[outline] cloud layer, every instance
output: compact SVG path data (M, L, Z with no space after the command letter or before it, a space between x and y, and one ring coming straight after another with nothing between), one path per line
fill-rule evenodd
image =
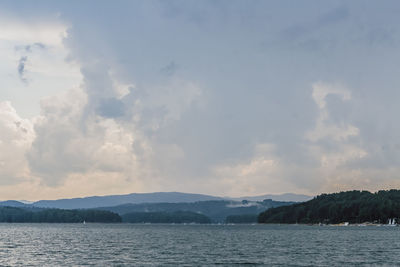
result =
M9 20L18 33L0 30L0 44L15 51L14 65L7 68L19 74L13 78L24 82L25 91L31 90L39 76L42 81L67 73L68 89L62 83L43 82L47 94L40 97L40 112L23 119L6 97L22 98L17 94L0 94L0 151L12 151L0 154L0 193L18 187L18 193L5 195L15 198L49 198L100 194L159 191L183 191L235 196L268 193L294 192L311 194L349 189L365 189L374 190L399 186L400 135L398 99L399 25L395 9L399 8L396 2L375 3L306 1L304 8L287 6L286 2L255 1L250 4L239 1L169 1L122 2L119 6L106 2L90 3L56 4L43 1L27 17L38 26L33 28L22 21L25 12L10 4L6 6ZM55 60L54 51L64 52L64 56ZM381 9L385 16L377 15L376 9ZM51 26L43 18L55 21Z

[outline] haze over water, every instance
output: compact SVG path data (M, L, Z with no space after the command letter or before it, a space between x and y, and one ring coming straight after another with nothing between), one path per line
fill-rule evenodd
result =
M400 230L396 227L350 227L279 225L149 225L113 224L0 224L0 265L25 266L162 266L170 265L203 266L221 265L226 266L239 265L328 266L397 265L400 251Z

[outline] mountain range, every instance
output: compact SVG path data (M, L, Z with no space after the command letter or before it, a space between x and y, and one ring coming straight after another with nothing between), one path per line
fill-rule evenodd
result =
M310 196L294 194L268 195L245 197L235 198L211 196L211 195L185 193L177 192L156 192L154 193L136 193L121 195L95 196L80 198L76 198L52 200L41 200L31 203L31 204L13 200L9 200L0 202L0 206L25 207L53 208L68 209L85 209L103 207L108 207L129 204L154 203L189 203L203 201L231 200L238 201L246 200L253 201L261 201L265 199L270 199L276 201L303 202L312 199Z
M182 211L205 215L214 223L221 223L225 222L227 217L231 216L254 215L254 219L260 213L271 208L294 204L296 202L290 202L274 201L270 199L267 199L259 202L243 200L244 201L224 200L214 200L191 202L169 203L152 203L126 204L109 207L100 207L96 209L113 212L119 214L123 219L127 217L133 218L141 213L158 213L162 212L166 213L170 213Z

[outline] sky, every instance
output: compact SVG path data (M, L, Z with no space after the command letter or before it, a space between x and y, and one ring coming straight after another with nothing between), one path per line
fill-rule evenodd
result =
M188 0L176 1L0 1L0 199L50 199L139 192L176 191L228 196L275 194L289 192L313 195L352 189L373 191L400 187L400 30L400 1L285 1Z

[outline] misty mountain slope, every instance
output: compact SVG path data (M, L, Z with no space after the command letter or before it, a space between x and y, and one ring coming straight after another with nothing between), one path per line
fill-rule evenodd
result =
M233 200L242 201L240 200L258 201L262 201L265 199L270 199L276 201L286 201L299 202L303 202L311 200L314 197L308 195L289 193L285 193L283 194L268 194L257 196L247 196L235 198L230 198Z
M295 202L281 202L270 200L265 200L261 202L257 202L241 201L243 202L224 200L213 200L211 201L203 201L187 203L153 203L131 204L127 204L110 207L101 207L97 209L111 211L122 215L135 212L165 212L188 211L194 212L206 215L214 222L225 222L226 217L232 215L254 214L258 214L270 208L293 204Z
M262 201L265 199L271 199L274 201L283 201L300 202L312 199L310 196L287 193L288 194L253 196L236 198L218 197L209 195L174 192L156 192L152 193L135 193L122 195L95 196L80 198L63 199L53 200L41 200L33 203L32 205L36 207L47 208L76 209L82 209L102 207L108 207L126 204L153 203L186 203L202 201L221 200L226 200L230 201L234 200L239 201L245 200L254 201Z

